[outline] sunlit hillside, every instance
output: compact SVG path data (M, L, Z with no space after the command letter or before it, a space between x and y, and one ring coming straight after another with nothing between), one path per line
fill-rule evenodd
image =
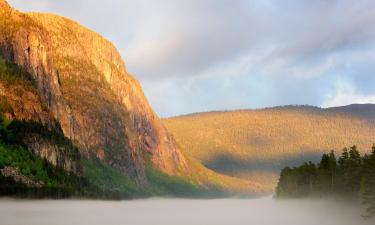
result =
M259 181L270 178L275 179L274 173L284 166L294 164L306 160L316 160L321 153L332 149L339 150L344 146L349 146L355 144L363 151L369 150L375 141L375 105L352 105L350 106L324 109L307 106L292 106L280 107L258 110L248 110L200 113L165 119L164 123L173 134L178 142L186 153L202 162L211 169L231 175L252 178Z

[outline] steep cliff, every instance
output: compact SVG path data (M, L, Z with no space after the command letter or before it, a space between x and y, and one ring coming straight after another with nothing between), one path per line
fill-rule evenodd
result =
M108 164L118 169L124 174L141 184L147 183L145 172L145 161L146 155L150 155L153 166L170 175L176 175L184 173L188 170L186 160L177 148L173 139L166 130L150 107L138 83L132 76L128 74L120 55L111 43L93 32L68 19L48 14L31 13L27 14L21 13L11 8L5 1L0 0L0 56L6 60L19 66L31 75L32 80L36 85L37 93L44 108L23 109L23 113L13 113L13 117L17 119L32 119L45 124L52 124L55 119L60 124L64 134L78 146L82 154L87 157L96 157ZM14 105L24 105L23 101ZM36 94L35 99L39 100Z
M35 82L32 81L31 75L14 64L8 62L0 58L0 114L1 120L7 128L7 131L13 133L9 137L13 140L8 140L5 129L0 131L0 141L13 142L10 144L20 144L24 146L34 153L46 159L53 165L77 174L81 174L80 156L76 149L67 138L65 138L58 123L47 110L38 93ZM3 121L4 119L9 121Z
M23 120L35 122L35 126L63 135L62 142L57 143L47 135L40 135L40 129L35 132L21 132L22 146L56 166L83 176L102 191L114 193L121 191L121 195L174 193L179 195L187 192L191 194L213 190L222 193L256 194L273 191L268 187L262 186L255 182L218 174L204 167L194 159L184 156L178 147L173 137L166 129L149 105L138 82L128 73L119 53L111 43L97 34L68 19L51 14L31 13L22 13L10 7L5 0L0 0L0 113L9 119L16 121ZM79 158L74 153L75 145L79 150ZM85 170L81 171L82 163Z

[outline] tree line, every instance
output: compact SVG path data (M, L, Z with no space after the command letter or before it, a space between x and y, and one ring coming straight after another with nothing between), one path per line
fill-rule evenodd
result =
M375 216L375 143L370 153L362 156L355 145L349 148L344 148L340 156L337 158L334 151L322 155L320 162L316 164L310 161L298 167L285 167L281 172L278 184L276 190L276 198L314 197L331 196L352 199L361 201L366 211L364 216Z

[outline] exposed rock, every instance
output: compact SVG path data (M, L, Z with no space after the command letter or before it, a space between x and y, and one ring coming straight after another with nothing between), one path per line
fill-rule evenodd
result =
M80 158L78 153L68 140L63 138L58 124L53 117L44 106L39 96L34 83L30 79L30 75L20 69L16 66L8 63L0 58L0 66L2 69L0 72L0 96L0 110L1 114L12 120L15 119L20 120L41 122L41 124L32 124L28 126L34 127L34 130L29 128L27 131L18 130L16 134L17 143L23 143L29 150L45 159L54 165L76 174L81 174L82 170L80 163ZM61 139L59 143L50 139L51 135L45 135L52 132L58 132ZM25 124L28 122L20 122Z
M8 119L31 120L38 121L49 126L49 127L54 126L54 122L48 111L43 110L43 104L41 101L37 92L33 90L28 90L23 86L19 84L10 85L6 85L5 83L0 80L0 96L5 99L11 108L7 115ZM31 89L35 89L32 86Z
M127 72L121 56L110 42L93 32L68 19L49 14L41 14L37 13L23 14L9 7L5 1L0 0L0 56L22 67L31 74L37 85L38 93L48 109L49 113L61 124L64 134L79 146L81 152L88 157L95 156L118 169L142 185L147 183L144 172L144 155L148 152L151 156L152 164L166 173L178 175L189 169L184 157L177 148L174 139L167 131L149 105L138 82ZM59 164L59 160L56 154L58 150L36 142L33 150ZM35 120L46 123L45 119L40 116L33 116ZM30 114L21 117L31 117L31 109ZM15 117L21 114L17 113Z
M75 155L71 154L72 150L64 146L58 145L52 142L38 134L29 134L26 140L23 140L27 146L29 150L43 158L47 159L47 161L54 165L67 171L72 172L79 175L82 171L79 158Z
M21 174L18 168L17 167L13 167L7 166L9 167L5 167L2 169L0 169L0 172L3 176L12 178L14 181L19 182L24 184L28 187L41 187L45 184L41 181L37 182L28 177Z

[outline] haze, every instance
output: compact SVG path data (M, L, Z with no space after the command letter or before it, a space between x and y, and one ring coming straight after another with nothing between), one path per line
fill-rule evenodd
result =
M27 200L14 200L6 199L0 200L0 225L19 225L23 224L34 225L66 225L70 224L91 225L113 225L118 224L141 225L228 225L232 224L239 225L247 225L251 224L262 225L282 224L289 225L362 225L371 224L375 221L365 221L360 217L360 213L354 206L320 200L300 200L276 201L269 197L256 199L226 199L204 200L169 199L154 199L112 202L108 201L44 200L35 201Z

